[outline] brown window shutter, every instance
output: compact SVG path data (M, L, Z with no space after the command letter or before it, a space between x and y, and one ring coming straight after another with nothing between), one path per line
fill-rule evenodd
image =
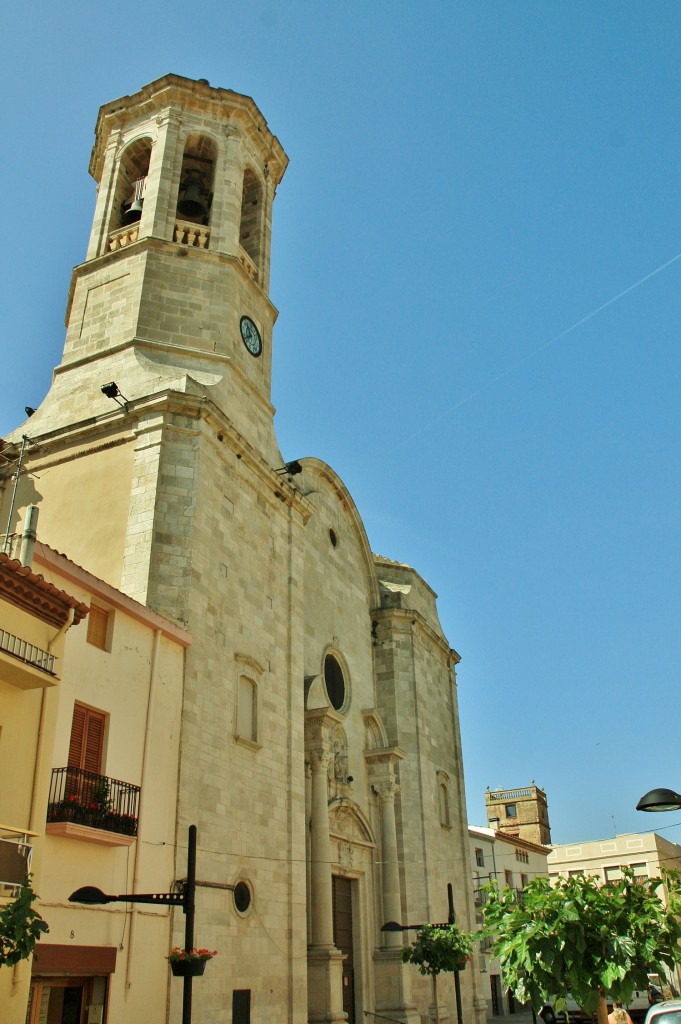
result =
M75 703L73 718L68 760L68 766L97 774L101 773L105 719L105 715Z
M74 708L70 741L68 757L68 767L77 768L81 768L81 755L86 726L86 719L87 709L75 703Z
M83 754L83 762L82 766L86 771L101 774L104 731L104 716L96 712L89 711L87 722L87 732Z
M105 651L107 638L109 614L106 610L95 605L91 605L88 616L87 642Z

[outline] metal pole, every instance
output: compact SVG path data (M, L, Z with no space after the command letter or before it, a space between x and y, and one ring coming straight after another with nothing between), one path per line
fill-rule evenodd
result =
M197 829L195 825L190 825L188 831L188 844L187 877L184 889L184 904L183 909L186 916L185 933L185 950L190 951L194 945L195 892L196 884L196 857ZM183 978L183 999L182 1024L191 1024L192 1012L192 978L189 974Z
M454 973L455 994L457 1015L457 1020L458 1024L463 1024L462 1006L460 985L459 970L457 969ZM448 923L452 925L456 923L453 896L453 888L450 882L447 886L448 900Z
M29 439L27 435L22 435L22 443L16 471L13 478L14 482L4 544L2 553L6 553L9 547L11 522L13 514L19 480L21 473L26 446Z

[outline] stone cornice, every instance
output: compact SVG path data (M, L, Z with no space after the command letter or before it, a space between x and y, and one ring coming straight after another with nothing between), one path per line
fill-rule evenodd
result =
M364 752L364 759L368 765L388 764L395 765L407 755L406 751L396 746L392 746L381 749L374 749Z
M388 628L396 629L401 632L415 632L421 640L437 650L449 663L454 668L461 660L460 656L454 649L449 647L445 638L434 630L420 613L412 609L392 608L385 609L374 609L371 613L372 619Z
M276 186L281 180L288 164L288 159L277 137L272 134L265 119L252 98L227 89L212 87L207 83L172 74L168 74L141 88L137 93L110 102L100 107L95 132L96 139L90 162L90 172L96 181L100 181L106 148L112 132L162 114L170 108L175 108L180 115L186 110L189 121L193 113L198 113L198 118L211 117L226 127L229 123L237 123L268 166Z
M154 428L153 418L157 417L158 429L166 425L166 415L179 414L194 418L198 433L201 421L212 426L216 434L211 442L218 452L218 436L222 435L221 444L227 445L243 468L242 477L248 483L258 485L260 493L270 501L274 509L291 508L306 524L313 512L313 506L295 486L275 471L243 437L229 419L211 400L199 395L167 389L127 403L127 410L117 407L110 412L31 437L33 448L31 459L24 464L23 474L65 463L95 452L133 442L137 436Z
M215 262L234 267L247 285L257 289L270 314L273 325L278 317L278 311L260 285L247 273L238 255L191 247L159 237L148 235L120 249L110 251L75 266L72 272L67 300L64 324L68 327L71 308L77 280L81 277L134 256L143 255L147 250L163 251L167 254L184 258L199 259L205 262ZM59 364L58 371L67 366L77 365L79 361ZM133 339L116 347L123 347L133 343ZM84 356L82 361L91 361L91 356ZM109 348L106 353L114 350Z

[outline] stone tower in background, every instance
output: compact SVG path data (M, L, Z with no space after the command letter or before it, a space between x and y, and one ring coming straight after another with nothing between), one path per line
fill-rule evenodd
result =
M509 790L498 790L492 791L488 788L485 795L487 820L489 826L511 837L516 837L545 846L550 845L551 840L546 793L533 783L529 787Z

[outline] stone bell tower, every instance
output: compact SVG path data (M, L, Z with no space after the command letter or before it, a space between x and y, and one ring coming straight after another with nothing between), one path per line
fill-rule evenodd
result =
M268 494L287 488L276 474L283 461L275 438L271 400L272 335L277 313L268 296L273 199L289 160L253 100L236 92L169 74L134 93L104 105L98 114L90 170L99 187L85 262L74 269L67 304L65 346L49 392L31 420L7 439L18 446L24 430L31 438L11 529L20 530L24 505L39 504L42 539L78 560L107 581L171 617L187 623L191 601L188 585L204 539L206 560L239 490L200 460L210 450L218 462L268 479Z
M216 884L201 895L202 942L219 950L234 991L258 990L259 1012L267 1020L287 1006L289 1020L301 1024L306 1014L306 933L292 923L305 918L305 806L302 620L303 534L312 507L289 480L275 437L270 393L272 332L277 313L268 296L272 203L288 159L252 99L202 82L168 75L100 109L90 169L99 187L86 260L74 269L67 307L65 347L48 395L28 422L5 441L5 456L23 460L17 486L0 478L0 517L19 535L30 503L40 507L39 538L133 598L187 627L193 636L185 660L180 771L178 785L178 850L186 841L187 824L198 825L201 876ZM224 993L205 989L204 1004L211 1019L224 1016ZM241 880L248 890L251 910L234 907L230 891ZM175 922L174 944L181 942L181 922ZM150 810L140 828L152 827ZM103 694L101 712L110 710Z
M75 268L68 300L66 344L49 401L50 422L72 420L90 378L95 388L113 380L127 402L166 384L185 390L188 378L207 386L239 430L270 461L278 462L270 402L272 329L277 313L268 299L272 202L288 160L251 98L169 74L135 93L101 107L89 170L98 184L96 208L85 263Z

